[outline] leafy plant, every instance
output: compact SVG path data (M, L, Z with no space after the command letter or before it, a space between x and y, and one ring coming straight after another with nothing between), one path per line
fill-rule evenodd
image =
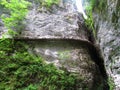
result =
M107 8L107 0L100 0L96 1L96 3L97 11L98 9L100 13L104 13L104 12ZM94 8L95 8L95 7L94 6Z
M115 85L113 79L110 77L109 76L108 83L110 87L110 90L114 90L115 89Z
M94 4L95 4L95 0L91 0L89 5L87 6L86 7L86 12L88 17L85 21L85 23L89 30L91 30L93 35L94 35L94 38L96 38L96 31L94 27L94 23L93 16L92 12Z
M9 32L12 32L14 29L14 31L18 31L21 30L20 24L21 25L22 25L22 21L24 20L26 15L28 11L27 7L29 7L27 6L31 4L27 1L23 0L9 0L11 1L7 0L2 0L0 1L0 5L1 5L7 10L9 11L7 13L2 15L1 17L3 22L4 22L5 27L7 28Z
M46 64L42 58L35 55L30 54L28 51L28 47L30 46L26 45L26 43L21 41L17 41L13 39L9 39L4 38L0 39L0 90L37 90L41 88L41 90L73 90L78 87L76 85L82 82L83 82L83 78L81 78L77 79L75 74L72 74L67 71L57 69L53 64ZM1 0L0 3L0 5L4 6L8 11L8 13L3 15L2 14L2 19L4 23L4 24L8 30L8 33L12 35L13 37L16 33L13 31L17 31L22 28L19 27L19 26L25 18L26 14L27 14L28 10L27 8L30 3L24 0ZM52 0L48 0L44 1L48 4L46 4L49 8L52 4L56 4L56 2Z
M77 84L83 84L80 82L83 82L83 78L81 78L77 79L75 74L72 74L67 71L57 69L53 64L46 64L42 58L31 54L27 51L29 46L24 42L18 41L16 41L12 39L4 39L4 38L0 40L0 90L39 90L37 89L44 90L75 90L73 89L77 88Z
M59 0L44 0L43 5L47 7L50 7L54 4L58 4Z
M53 5L58 5L60 0L36 0L37 3L41 3L40 4L39 10L40 9L43 7L45 7L49 12L51 7Z
M91 30L93 35L94 35L94 38L96 38L96 31L94 27L94 23L93 18L92 11L88 11L87 14L88 17L85 21L85 23L89 30Z

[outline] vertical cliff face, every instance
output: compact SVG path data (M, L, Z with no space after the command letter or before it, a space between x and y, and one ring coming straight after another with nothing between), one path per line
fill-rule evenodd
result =
M95 26L97 30L97 38L98 42L100 45L101 49L103 52L105 61L106 69L108 73L114 80L116 86L116 90L119 90L120 88L120 5L119 7L120 3L120 0L101 0L101 1L99 0L94 9L94 14Z
M38 4L37 0L30 0L32 4L32 6L30 9L25 21L24 20L25 26L25 28L21 32L19 36L15 37L15 40L20 40L24 41L25 40L30 46L31 47L27 50L31 53L40 56L44 58L46 63L52 63L59 69L65 70L65 71L70 73L75 74L78 79L76 83L75 90L109 90L109 88L107 82L107 75L104 66L104 62L98 46L97 48L91 39L90 40L91 36L88 29L85 26L83 17L75 10L75 3L70 0L60 0L59 5L52 5L49 9L44 7L42 7L40 1ZM3 25L3 22L0 26L1 34L7 31Z

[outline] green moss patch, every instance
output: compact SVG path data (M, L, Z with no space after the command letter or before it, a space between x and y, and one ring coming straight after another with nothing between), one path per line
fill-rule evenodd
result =
M11 40L9 39L1 39L0 42L0 90L77 90L78 83L79 84L83 84L80 82L83 82L83 78L81 78L77 79L77 76L75 74L71 74L70 72L57 69L53 64L46 64L42 58L28 53L28 44L27 46L25 42Z

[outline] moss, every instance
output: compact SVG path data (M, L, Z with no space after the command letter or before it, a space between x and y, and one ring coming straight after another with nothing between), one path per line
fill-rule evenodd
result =
M73 73L71 73L67 71L57 69L53 64L46 64L42 58L31 54L27 51L29 47L25 42L12 40L8 39L1 39L0 42L0 90L37 90L40 88L41 88L40 90L77 90L78 86L81 85L81 88L85 88L82 86L86 86L82 83L84 80L84 78L77 78L77 75Z
M5 11L3 12L5 13L1 12L4 13L0 16L3 22L5 27L7 28L9 32L8 33L12 36L13 36L17 35L14 33L13 35L13 30L15 33L15 30L18 34L18 30L20 33L21 31L22 30L24 25L23 24L23 20L24 20L26 16L28 11L28 6L31 4L27 1L23 0L13 0L9 1L5 0L1 0L0 3L0 7L4 8ZM8 12L5 12L6 10ZM11 34L12 31L12 35Z
M58 4L59 0L43 0L42 5L48 8L49 8L54 4Z
M92 9L98 12L99 13L105 13L105 12L107 8L107 0L93 0L91 1L95 3L92 4Z
M112 14L112 23L117 23L118 22L118 18L119 18L114 11Z
M96 29L95 31L93 16L93 14L92 16L93 12L95 12L101 15L102 15L102 16L104 19L105 21L107 19L106 14L107 16L107 0L90 0L90 5L86 7L86 10L88 18L89 19L85 20L86 26L87 26L89 30L91 30L94 37L95 38L98 36L96 35L97 33ZM115 22L119 19L114 15L114 17L112 18L117 18L112 20Z
M92 6L91 4L92 10L92 12L96 13L102 16L103 20L107 20L107 17L106 17L108 13L107 14L108 10L107 12L108 9L107 0L91 0ZM100 17L99 16L99 18L100 18Z
M58 5L60 1L61 0L35 0L37 4L38 2L39 4L40 5L38 10L41 11L42 11L42 7L44 7L48 10L46 11L51 11L51 7L54 5Z
M85 24L88 30L90 31L94 38L96 38L96 30L95 30L93 17L92 10L90 9L88 9L86 10L88 18L85 20Z
M116 9L112 14L112 22L115 30L117 30L119 26L119 22L118 22L120 14L120 9L119 4L120 6L120 1L117 1Z
M70 56L70 51L63 51L65 52L60 52L58 53L59 57L61 60L64 60L67 59L65 60L70 59L71 55Z
M118 0L117 3L116 8L116 12L120 14L120 5L119 7L120 3L120 0Z
M113 80L110 76L109 78L108 83L110 87L110 89L108 90L114 90L115 89L115 85Z

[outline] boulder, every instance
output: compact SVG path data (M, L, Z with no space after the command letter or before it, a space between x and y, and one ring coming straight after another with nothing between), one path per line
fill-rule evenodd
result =
M94 44L95 43L91 42L90 37L91 37L89 31L86 26L85 26L83 17L76 10L74 2L61 0L60 4L58 5L54 5L48 10L44 7L39 8L39 4L34 1L32 1L32 6L30 9L25 21L24 20L25 25L23 31L22 29L21 34L15 37L16 40L25 40L30 46L31 47L27 50L31 53L40 56L44 58L46 63L52 63L59 69L61 69L74 74L77 74L78 82L81 77L82 79L82 83L80 82L79 81L76 87L76 90L86 90L84 89L91 90L108 90L107 79L107 75L104 66L104 62L102 57L99 52L100 52ZM0 26L1 34L7 31L3 25Z

